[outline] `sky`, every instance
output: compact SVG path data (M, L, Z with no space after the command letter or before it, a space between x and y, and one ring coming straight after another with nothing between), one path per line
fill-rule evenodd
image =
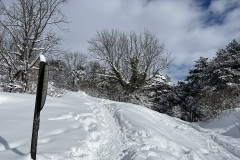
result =
M97 31L104 29L117 29L126 32L134 31L137 33L143 32L146 28L157 36L161 42L165 44L166 49L172 56L174 60L171 66L162 72L163 75L168 74L173 82L174 83L183 80L185 76L187 76L189 69L193 67L194 61L198 60L200 56L209 58L213 57L218 49L227 47L225 46L234 39L240 41L240 0L70 0L67 5L63 7L63 12L70 23L64 24L64 28L68 29L68 32L61 33L64 39L62 45L65 49L69 49L73 52L77 51L89 54L87 41L96 35Z

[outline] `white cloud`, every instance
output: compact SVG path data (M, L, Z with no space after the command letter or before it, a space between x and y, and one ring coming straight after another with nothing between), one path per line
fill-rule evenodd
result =
M213 0L209 8L209 11L213 12L215 14L221 14L225 12L229 9L235 7L240 4L240 1L238 0Z
M201 9L197 4L195 0L156 0L148 2L147 0L73 0L63 9L69 20L73 22L65 26L71 31L63 34L63 35L66 40L62 45L66 48L72 48L73 51L78 51L87 52L87 41L96 34L96 31L105 28L116 28L120 30L128 32L133 30L137 32L143 31L144 28L147 28L158 36L159 39L164 42L167 50L172 53L172 56L176 58L174 62L176 66L188 65L187 66L194 64L194 60L197 60L200 56L207 57L213 57L215 53L219 48L224 48L233 38L240 40L240 20L240 7L228 13L222 25L214 24L208 26L204 23L210 12L219 13L223 13L233 5L239 3L239 0L214 0L208 10ZM171 78L176 80L181 75L175 76L172 67L169 71ZM186 76L185 70L182 76ZM175 67L176 71L179 67Z

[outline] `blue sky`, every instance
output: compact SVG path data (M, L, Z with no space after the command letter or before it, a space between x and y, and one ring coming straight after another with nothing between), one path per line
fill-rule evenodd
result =
M64 27L69 29L69 32L63 33L62 34L65 40L62 46L73 51L83 52L88 54L88 45L87 41L95 35L97 30L100 30L104 28L111 29L118 29L127 32L134 31L138 33L142 31L146 28L155 34L165 44L166 48L172 55L175 59L170 68L161 72L169 75L175 84L178 80L183 80L188 73L188 69L192 67L195 61L201 56L211 58L213 57L218 49L223 48L234 39L240 40L240 0L70 0L67 6L63 7L64 12L71 23L65 25Z
M225 19L228 15L229 14L236 9L239 9L239 3L236 1L231 3L233 4L228 6L226 5L223 12L217 13L216 13L212 11L207 12L207 16L205 20L206 25L221 25L223 24ZM197 0L195 1L199 2L200 6L206 11L211 7L212 2L215 3L217 2L213 0ZM225 2L227 2L226 0Z
M196 0L199 4L200 2L200 6L205 9L208 9L209 5L210 7L211 1L212 0Z

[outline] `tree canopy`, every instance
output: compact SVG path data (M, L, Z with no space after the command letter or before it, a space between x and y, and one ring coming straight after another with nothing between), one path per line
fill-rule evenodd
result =
M97 33L96 36L88 41L90 45L89 49L97 59L104 61L111 70L114 76L112 77L119 82L123 89L130 92L138 89L145 84L146 81L164 69L167 68L172 61L172 59L165 49L164 44L159 42L159 39L152 33L147 30L146 29L143 33L137 34L134 32L127 33L116 30L109 30L105 29Z

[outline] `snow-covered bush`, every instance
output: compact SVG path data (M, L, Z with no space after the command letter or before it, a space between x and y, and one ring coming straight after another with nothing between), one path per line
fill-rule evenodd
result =
M54 82L50 82L49 84L48 82L48 87L47 94L52 97L61 97L66 91L66 90L62 88L58 88L54 86Z

